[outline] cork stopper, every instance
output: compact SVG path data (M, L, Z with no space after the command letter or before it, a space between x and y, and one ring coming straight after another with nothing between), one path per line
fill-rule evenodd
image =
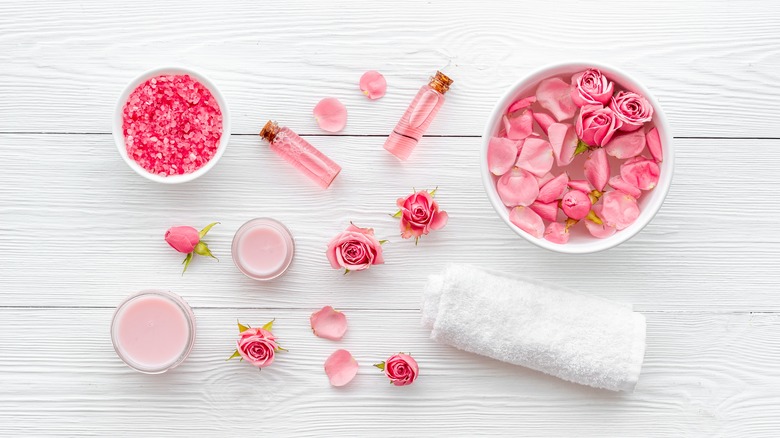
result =
M270 143L274 140L279 131L279 126L275 121L269 120L264 126L260 132L260 136L264 139Z
M453 82L453 80L440 71L436 71L436 75L430 78L429 86L439 93L444 94L448 91L450 86Z

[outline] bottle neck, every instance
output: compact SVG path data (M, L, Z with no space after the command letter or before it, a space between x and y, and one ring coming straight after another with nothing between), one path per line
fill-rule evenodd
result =
M276 137L280 129L278 125L275 121L269 120L264 126L261 131L259 135L268 142L272 143Z
M439 93L443 95L448 91L450 86L453 82L453 80L438 70L435 75L430 78L429 85L432 89Z

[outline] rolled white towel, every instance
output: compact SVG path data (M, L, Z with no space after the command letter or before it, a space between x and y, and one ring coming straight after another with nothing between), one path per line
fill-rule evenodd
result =
M573 292L560 287L508 276L466 265L450 265L439 275L430 276L423 295L422 320L424 326L431 329L431 339L463 350L532 369L576 383L616 391L633 391L639 376L645 352L645 318L628 305Z

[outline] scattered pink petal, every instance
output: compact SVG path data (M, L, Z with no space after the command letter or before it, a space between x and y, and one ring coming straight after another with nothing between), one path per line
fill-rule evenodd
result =
M554 153L558 166L562 167L570 164L574 157L574 153L577 147L578 139L574 127L568 124L554 123L548 127L548 137Z
M315 335L322 338L333 340L340 340L346 332L347 328L347 321L346 317L342 312L334 310L332 306L325 306L320 310L312 314L310 318L310 324Z
M539 177L549 172L554 164L553 150L549 142L538 138L527 138L524 142L516 163L517 166L530 172Z
M336 98L329 97L323 99L314 107L313 114L320 128L328 132L336 132L340 131L345 127L347 120L347 108Z
M373 100L378 99L384 96L386 92L387 86L386 80L382 74L374 70L369 70L362 75L359 82L360 89L369 99Z
M598 224L586 218L584 221L586 227L592 236L599 238L606 238L612 236L617 231L615 227L609 226L604 223ZM602 218L602 213L603 205L599 203L593 206L593 211L597 217Z
M552 113L555 118L559 121L567 120L573 117L577 111L577 107L571 99L570 85L559 78L550 78L542 81L539 85L536 92L536 97L540 105Z
M503 119L505 131L508 138L515 140L522 140L529 136L533 130L533 111L529 109L518 115L512 114L505 115Z
M517 142L507 138L499 137L492 137L488 143L487 158L488 166L491 173L498 176L502 175L509 171L513 166L517 158L518 152Z
M329 379L331 385L338 387L346 385L354 378L358 371L359 365L348 350L340 349L332 353L326 361L324 365L325 372Z
M601 198L603 207L599 216L606 226L614 227L618 230L622 230L629 226L638 218L640 211L635 198L620 191L608 191Z
M557 222L551 222L547 227L544 233L544 238L549 241L555 243L560 244L564 244L568 242L570 237L570 233L564 224Z
M553 201L548 203L544 203L537 201L528 206L542 218L549 221L553 221L553 222L557 220L558 210L559 209L557 201Z
M593 188L588 181L584 180L569 180L568 185L571 189L578 190L587 193L592 192Z
M551 173L549 172L540 177L537 177L538 184L540 188L544 185L556 177Z
M657 185L660 174L660 169L657 163L649 159L642 157L636 157L640 159L628 160L621 165L620 172L622 179L626 182L642 190L651 190Z
M540 216L530 208L521 206L516 207L511 209L509 216L511 222L522 230L538 238L542 238L544 231L544 222Z
M537 101L535 96L528 96L530 97L523 98L516 101L508 107L507 113L512 113L521 109L526 108Z
M541 186L536 200L544 203L556 201L562 197L569 181L569 177L565 172Z
M619 159L626 159L634 157L640 154L645 149L645 135L642 129L614 136L605 147L606 153Z
M538 182L534 176L526 170L515 167L499 179L497 185L497 191L503 203L508 207L513 207L518 205L527 206L531 204L536 198L539 192Z
M534 112L533 117L534 119L540 127L543 132L547 135L548 133L548 128L553 124L557 121L551 116L545 113L538 112Z
M565 194L561 201L561 207L564 213L570 218L576 220L581 220L590 212L592 204L590 199L586 193L578 190L571 190Z
M619 175L616 175L609 179L609 185L613 188L617 190L621 191L634 197L638 199L641 196L642 192L640 189L628 183Z
M661 143L659 134L657 128L653 128L648 132L646 136L646 140L647 146L653 158L657 162L663 161L663 151Z
M592 151L584 164L584 173L589 183L598 191L603 191L610 177L610 169L607 156L607 152L603 148L599 148Z

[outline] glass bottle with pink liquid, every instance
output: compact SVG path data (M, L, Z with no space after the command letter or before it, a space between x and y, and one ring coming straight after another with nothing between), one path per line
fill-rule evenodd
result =
M275 121L268 121L260 132L260 136L267 141L274 152L318 184L324 189L328 188L341 170L340 166L290 129L286 127L279 127Z
M406 160L435 117L445 100L444 95L448 90L453 81L447 76L438 70L428 84L421 88L384 144L384 148L401 160Z

